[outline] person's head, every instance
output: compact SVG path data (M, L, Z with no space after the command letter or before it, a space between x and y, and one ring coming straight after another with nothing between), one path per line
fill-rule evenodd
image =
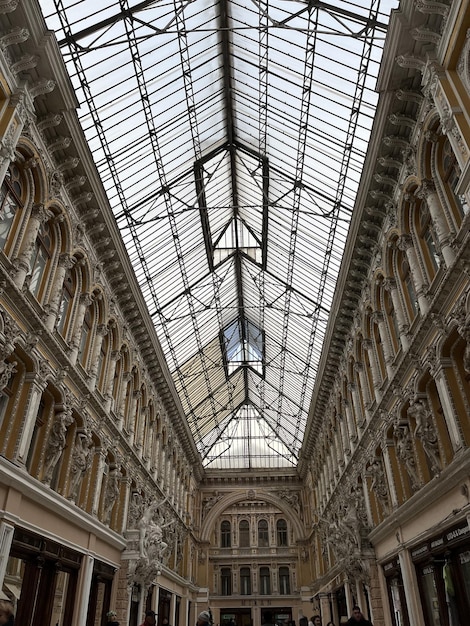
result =
M363 618L361 610L359 606L355 605L352 610L352 616L354 620L359 621Z
M210 612L211 611L206 610L201 612L198 616L197 621L197 626L210 626L212 623L212 616Z
M163 617L162 624L165 626L169 624L169 622L168 618L165 617L164 619Z
M308 626L308 618L304 616L303 616L299 618L299 626Z
M0 600L0 625L8 624L13 623L13 614L14 612L12 603L7 600Z
M149 626L154 626L156 622L155 616L155 612L151 610L150 610L146 612L145 617L144 624L145 624Z
M314 625L315 626L321 626L321 619L320 615L315 615L312 617L312 621Z

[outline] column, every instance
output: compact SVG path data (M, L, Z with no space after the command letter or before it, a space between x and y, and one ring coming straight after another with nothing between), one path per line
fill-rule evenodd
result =
M117 363L121 357L121 353L118 351L112 351L110 355L107 378L107 380L104 386L104 395L106 399L106 411L109 412L114 408L115 408L113 394L114 383L114 379L116 371Z
M396 442L387 439L381 446L383 455L384 470L386 476L386 480L388 484L388 488L389 496L391 500L391 505L394 509L398 507L398 500L396 492L394 479L392 466L388 449L390 447L394 447Z
M2 138L0 142L0 181L3 181L11 162L15 160L15 150L19 139L23 131L24 125L29 116L32 120L35 115L30 113L27 107L27 101L24 91L18 91L10 96L8 105L2 116ZM26 36L20 40L24 41L30 37L25 30ZM8 45L20 42L12 40Z
M354 365L354 369L356 370L358 375L362 393L365 416L366 420L369 421L370 417L368 406L372 401L370 394L369 383L366 377L364 369L364 363L357 361Z
M74 321L74 330L70 344L70 351L69 358L72 365L75 365L78 357L78 353L82 331L86 308L92 304L93 300L90 294L83 292L79 298L79 304L76 317Z
M414 626L425 626L419 594L419 588L415 568L408 551L404 549L401 549L398 554L403 582L406 601L410 622Z
M319 593L321 619L322 623L326 625L328 622L332 620L329 596L327 593Z
M367 350L368 358L371 370L372 381L375 399L378 402L380 402L381 396L379 389L382 381L377 362L377 356L374 350L373 342L369 339L363 339L363 347Z
M93 486L94 493L93 494L92 511L92 515L96 516L98 515L104 472L107 450L102 448L96 448L95 453L98 458L96 469L93 473L94 478L95 482Z
M372 318L375 323L377 323L379 334L381 340L381 344L383 348L385 363L389 379L392 379L394 374L393 365L394 356L390 341L389 335L388 334L384 316L382 312L377 310L372 314Z
M122 509L123 509L121 521L121 527L120 532L123 533L126 529L127 525L127 521L129 506L131 491L130 493L130 488L132 481L130 475L125 477L121 478L121 484L124 484L125 488L124 493L124 500L122 503Z
M409 329L407 321L399 299L397 284L394 278L387 278L384 282L384 288L389 291L392 301L395 314L397 318L399 333L399 337L403 351L407 351L409 347L409 342L407 334Z
M154 450L152 452L152 457L153 459L151 471L152 472L152 476L155 482L158 482L158 477L157 473L160 468L160 459L161 437L161 433L157 432L155 434Z
M138 413L140 413L140 410L138 412L138 405L140 409L140 402L142 397L142 393L140 389L138 389L133 391L130 404L129 411L128 419L129 443L138 445L138 441L135 439L138 438L138 432L139 424Z
M124 427L125 423L125 410L126 398L129 391L129 383L132 378L132 373L128 371L123 373L121 383L119 398L116 398L116 410L118 417L118 428L121 429Z
M424 278L419 264L411 235L407 234L403 234L398 241L398 245L399 249L405 252L410 268L412 278L416 292L420 314L425 315L429 310L429 303L425 293L428 287L427 283Z
M67 270L72 268L76 262L68 253L64 253L60 254L49 301L45 307L47 314L45 325L50 332L53 332L57 321L57 316L60 306L64 280Z
M23 428L18 445L17 459L20 463L25 464L30 446L36 422L38 410L42 395L47 383L43 378L36 374L26 376L25 384L30 383L31 387L28 404L25 410L25 417L22 428ZM32 378L27 379L32 376Z
M357 390L357 384L353 381L349 381L348 386L349 392L351 396L353 407L353 413L357 419L352 418L356 428L356 437L359 433L359 430L363 430L364 424L364 417L362 413L362 407Z
M88 609L94 564L94 558L89 555L83 555L82 564L80 570L77 593L78 597L78 601L76 605L75 613L72 622L78 626L86 626Z
M89 372L90 372L90 376L88 384L90 391L94 391L96 387L97 379L98 369L100 362L100 358L101 350L104 338L108 333L108 327L104 324L99 324L97 327L93 349L93 353L91 358Z
M455 258L455 253L450 244L452 237L448 223L443 210L433 180L426 179L422 181L421 187L416 194L418 198L424 198L426 202L435 230L441 249L445 264L448 267L453 264Z
M343 399L343 409L346 416L346 422L348 427L349 435L350 446L351 452L353 447L351 444L357 440L357 434L356 427L349 402L345 399ZM350 382L348 385L349 386Z
M344 585L346 601L348 617L352 616L352 609L355 603L353 598L352 595L350 584L348 580L344 580Z
M338 414L339 426L340 426L344 457L343 460L345 464L347 462L347 458L350 453L350 444L347 427L345 420L342 414Z
M14 526L4 521L0 522L0 590L3 586L3 583L5 575L14 533Z
M50 211L46 210L43 204L38 203L33 205L29 218L20 251L18 255L13 261L16 270L13 279L16 286L21 289L30 270L30 263L35 247L36 240L41 224L46 222L52 215Z
M454 403L450 389L447 381L446 370L450 370L453 367L450 359L445 359L432 366L431 373L434 378L441 403L445 420L454 451L460 450L464 445L456 415L454 409Z

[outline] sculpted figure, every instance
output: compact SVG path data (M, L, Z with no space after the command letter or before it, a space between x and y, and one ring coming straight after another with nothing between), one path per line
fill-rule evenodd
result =
M375 459L368 468L372 478L371 487L380 503L384 512L388 513L389 506L388 499L388 490L385 476L381 461L379 459Z
M50 484L54 470L61 456L66 444L67 429L73 421L70 410L64 410L57 413L49 434L48 444L45 455L44 472L44 477L43 479L46 484Z
M77 496L81 483L82 478L90 466L91 462L91 457L90 438L86 433L82 432L77 434L76 440L73 452L72 461L70 470L71 474L69 490L69 498L75 500Z
M425 453L429 460L431 466L431 470L434 474L438 474L441 469L441 464L437 432L431 411L426 406L423 400L417 400L410 404L407 412L409 416L415 419L415 423L414 436L421 441Z
M404 464L411 481L412 488L415 488L419 486L420 482L417 470L411 434L409 427L407 423L401 423L397 422L394 427L394 433L396 440L396 444L397 456Z
M150 505L144 512L139 522L139 547L141 557L150 559L161 560L169 546L163 539L163 529L172 524L172 519L165 524L162 517L159 513L162 506L167 499L166 497L162 502L157 502Z
M109 471L104 502L103 517L105 523L109 523L111 515L112 510L115 502L119 494L120 488L120 472L118 468L114 467Z

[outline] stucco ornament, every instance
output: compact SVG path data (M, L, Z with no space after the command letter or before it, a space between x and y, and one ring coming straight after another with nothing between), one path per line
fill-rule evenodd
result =
M170 520L165 521L162 510L162 505L166 502L166 498L161 502L154 503L147 508L139 521L139 549L141 558L159 562L163 562L169 547L167 542L164 541L164 535L163 530L174 522Z
M441 470L441 463L437 431L432 414L427 405L426 401L422 399L418 399L411 402L407 412L408 415L415 420L414 437L421 441L425 453L430 463L432 474L437 475Z
M418 474L412 437L408 421L399 418L395 421L394 428L394 435L396 442L396 449L398 458L401 460L405 467L411 483L412 488L418 488L420 485L420 480Z
M66 444L66 440L68 427L72 424L73 420L72 413L70 408L65 408L57 412L49 434L48 443L45 453L44 472L44 476L43 481L49 485L53 475L54 470L61 457Z
M91 451L91 436L86 432L81 432L77 434L72 457L72 461L70 471L71 477L69 487L69 498L74 502L78 494L83 477L91 465L92 458Z

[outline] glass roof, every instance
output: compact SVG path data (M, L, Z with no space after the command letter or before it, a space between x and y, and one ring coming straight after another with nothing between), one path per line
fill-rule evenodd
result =
M204 465L209 468L259 468L296 467L331 304L377 102L375 87L390 10L398 4L392 0L320 1L274 0L173 0L39 0L49 28L55 31L79 102L79 117L165 354Z

